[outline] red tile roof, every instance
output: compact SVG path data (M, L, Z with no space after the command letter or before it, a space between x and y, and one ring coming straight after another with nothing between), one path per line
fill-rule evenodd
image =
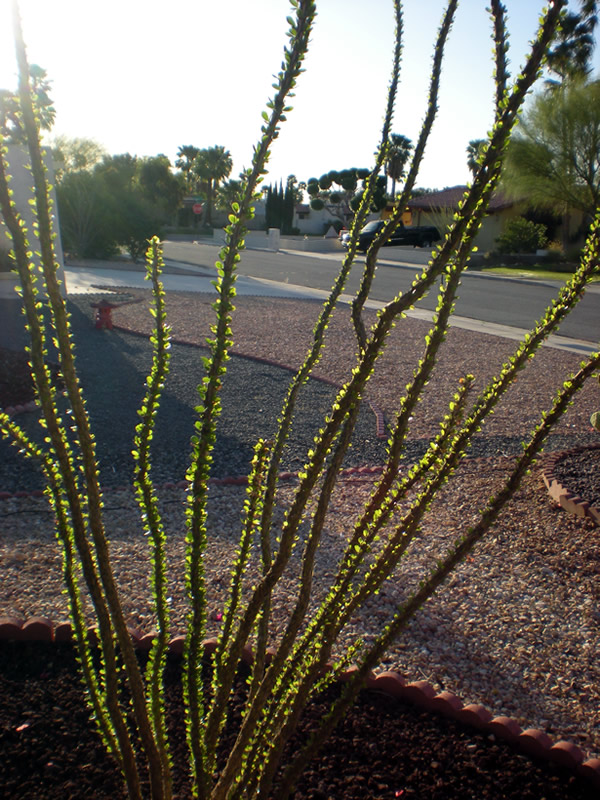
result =
M459 185L411 199L407 204L408 208L412 209L433 210L448 209L457 210L459 203L467 189L467 185ZM508 199L501 191L496 191L493 195L489 204L489 212L498 211L510 207L514 204L512 200Z

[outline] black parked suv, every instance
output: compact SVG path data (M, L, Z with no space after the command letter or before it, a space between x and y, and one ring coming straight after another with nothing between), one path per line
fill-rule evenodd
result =
M439 241L441 237L437 228L433 226L410 226L406 227L401 222L385 245L388 246L411 245L415 247L430 247L434 242ZM371 244L374 238L385 225L385 220L376 220L366 224L360 232L358 243L358 248L359 252L366 252Z

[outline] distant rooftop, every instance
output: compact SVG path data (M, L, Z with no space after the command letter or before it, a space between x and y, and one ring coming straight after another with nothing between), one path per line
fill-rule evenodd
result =
M467 185L459 185L411 199L407 203L408 208L412 209L433 210L451 209L456 210L467 189ZM500 190L493 194L488 209L491 212L500 210L511 207L514 203L504 195Z

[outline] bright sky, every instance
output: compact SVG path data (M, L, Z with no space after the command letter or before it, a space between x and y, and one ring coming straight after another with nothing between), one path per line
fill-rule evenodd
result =
M95 139L111 154L127 152L141 156L164 153L174 162L179 145L226 146L234 159L233 177L250 162L252 147L259 137L262 111L271 92L272 75L279 69L290 7L285 0L99 0L20 0L29 60L48 70L57 116L53 133ZM267 182L294 173L301 181L334 169L370 166L379 137L392 58L393 10L392 0L321 0L305 72L299 80L293 111L274 146ZM449 42L441 85L440 112L417 185L440 188L468 181L465 149L470 139L484 138L492 120L492 46L486 0L462 0ZM402 76L393 130L416 140L424 112L433 44L445 4L440 0L404 0L405 39ZM515 76L535 31L544 0L504 0L509 15L511 72ZM15 89L16 76L8 1L0 6L0 87ZM594 64L598 72L600 55L597 51Z

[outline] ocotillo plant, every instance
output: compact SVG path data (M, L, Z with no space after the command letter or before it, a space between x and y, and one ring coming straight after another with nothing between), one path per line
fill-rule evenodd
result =
M316 438L310 443L289 510L277 531L274 512L282 455L302 389L323 352L325 332L353 265L359 231L366 219L374 186L385 162L399 77L403 22L401 2L394 2L396 38L384 125L374 165L354 221L347 255L320 315L306 359L290 383L273 440L258 440L249 470L247 496L226 609L214 656L211 692L204 693L200 669L207 614L203 556L211 535L207 512L215 436L220 414L220 390L231 347L237 262L256 194L304 61L316 13L314 0L292 0L287 44L250 168L243 174L242 189L230 212L225 244L217 263L215 322L200 395L188 481L186 579L189 606L184 657L184 705L193 797L206 798L288 797L303 768L350 705L365 679L410 619L493 524L579 388L600 364L598 351L558 387L556 398L524 445L523 451L479 516L446 553L370 644L359 645L348 657L359 667L315 735L283 765L281 755L309 699L336 676L336 669L326 669L334 644L351 617L376 593L404 556L439 488L451 478L473 438L518 373L577 302L598 261L600 213L593 223L580 267L494 379L472 400L472 376L466 375L457 386L439 432L420 461L401 478L398 469L412 413L432 375L448 329L458 285L501 169L502 158L523 100L536 79L567 0L553 2L545 12L521 73L511 83L507 70L508 39L502 3L492 0L490 11L495 42L495 122L475 176L444 239L410 289L387 304L368 331L362 311L369 296L379 250L399 220L416 179L434 121L445 46L457 9L457 0L448 1L435 44L427 111L402 192L389 222L369 250L351 313L357 340L357 358L348 383L339 390ZM51 211L19 18L15 7L20 106L34 176L36 223L41 245L41 271L31 259L27 230L11 199L5 148L0 148L0 207L11 236L13 258L20 280L30 344L31 371L42 410L45 442L37 446L7 414L0 413L0 430L42 467L63 553L63 566L79 660L96 726L122 772L129 798L172 797L171 763L161 681L170 626L165 584L165 535L151 478L154 420L169 367L169 331L165 315L160 242L150 241L146 267L154 298L153 363L133 440L136 492L149 543L158 627L147 670L142 675L126 625L112 572L103 516L102 488L96 465L94 436L78 380L66 305L59 290L50 224ZM328 507L354 430L362 398L396 320L440 280L441 286L436 313L421 357L400 396L382 474L349 535L338 568L317 611L308 619L315 563ZM217 771L217 754L240 656L249 642L255 653L244 712L236 742ZM295 550L301 550L297 597L285 631L276 642L268 639L272 595ZM56 342L69 408L65 417L44 361L50 335ZM80 595L81 578L92 600L100 656L96 660ZM240 588L253 553L261 558L262 575L246 598ZM131 698L131 715L126 719L121 701L123 678ZM308 532L298 535L304 521Z

